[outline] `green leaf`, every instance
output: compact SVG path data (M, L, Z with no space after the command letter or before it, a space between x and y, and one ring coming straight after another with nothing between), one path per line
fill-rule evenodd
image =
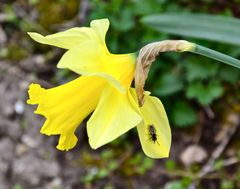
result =
M109 170L112 171L116 170L119 166L118 162L113 160L109 162L108 165L107 165Z
M99 170L101 171L98 172L98 178L104 178L108 176L109 175L109 171L107 169L103 168Z
M133 7L133 11L137 14L141 15L145 15L150 14L154 12L160 12L162 8L159 4L160 4L162 3L155 0L148 0L147 2L144 0L134 0L136 1L132 1Z
M234 68L229 66L225 66L221 67L221 68L219 72L219 75L221 80L226 81L232 84L236 83L238 81L240 74L240 70Z
M23 189L23 187L19 184L15 184L13 187L13 189Z
M115 189L115 187L109 183L109 185L108 183L105 187L104 185L104 189Z
M159 80L158 79L153 87L153 90L152 90L155 95L160 96L164 96L171 95L183 89L183 84L179 76L176 75L172 73L166 73L162 75Z
M220 16L213 16L205 14L195 14L185 13L181 14L177 13L168 13L166 14L157 14L143 17L142 22L154 29L161 32L167 32L165 33L175 34L183 36L193 37L210 40L222 42L236 45L240 45L240 37L239 33L240 29L240 20L235 18Z
M165 164L165 168L169 171L174 171L175 167L176 169L176 165L175 161L174 161L170 159L168 159Z
M108 149L107 149L101 152L101 158L107 160L108 160L114 156L114 154L112 150Z
M216 81L213 80L212 82L211 80L207 87L207 91L211 97L212 99L213 100L218 98L222 96L224 91L224 89L222 85L221 86L220 82Z
M81 178L81 181L84 183L90 183L95 179L96 175L90 174L88 174L84 176Z
M130 164L136 165L141 163L143 156L141 153L137 153L136 155L132 157L129 161Z
M184 189L187 187L184 187L180 181L174 181L167 183L164 188L165 189Z
M203 61L206 60L202 58L201 60L198 58L192 58L194 59L190 59L190 60L188 63L187 61L185 66L187 71L186 76L186 77L188 81L192 81L198 79L205 79L209 77L213 76L217 73L218 69L218 64L214 63L207 63ZM236 68L235 70L237 70Z
M111 22L112 26L116 29L120 31L121 31L125 32L133 28L134 28L135 25L133 17L133 14L130 8L126 8L121 10L121 16L112 17Z
M205 105L211 104L213 100L214 100L222 96L224 90L222 86L219 81L215 80L213 80L208 83L209 84L204 85L203 83L199 82L195 82L190 84L187 89L186 94L188 98L190 98L197 99L200 104Z
M234 181L230 180L221 180L221 184L220 188L223 189L233 189L234 187Z
M154 162L153 159L147 158L149 157L144 157L142 166L146 169L150 169L154 166Z
M186 103L181 101L177 101L175 105L174 106L172 113L172 120L175 126L180 127L185 127L195 124L197 120L197 115L193 108L189 105Z
M189 187L193 181L190 177L183 177L181 180L182 187L183 186L185 186L185 188L189 188Z
M223 160L219 159L220 160L215 161L214 166L215 169L219 171L220 170L224 167Z

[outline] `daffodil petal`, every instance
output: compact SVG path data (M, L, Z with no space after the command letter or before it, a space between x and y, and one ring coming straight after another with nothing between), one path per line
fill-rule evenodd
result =
M107 31L109 27L109 23L108 19L99 19L97 20L93 20L90 25L92 27L77 27L61 32L59 32L55 34L44 36L40 34L33 32L28 32L28 33L32 39L40 43L54 46L66 49L70 49L84 42L85 41L89 41L89 40L101 43L103 46L107 46L105 44L105 36Z
M142 113L144 120L144 121L140 123L137 127L138 133L143 151L148 156L152 158L161 158L168 157L169 155L170 148L171 144L171 132L167 116L164 108L161 102L158 98L145 95L145 101L144 105L139 109ZM156 134L156 138L152 135L151 134L150 127L151 125L154 129L153 135L154 133Z
M107 32L109 28L109 26L110 24L108 19L97 19L99 20L95 20L91 21L90 25L98 34L103 43L105 44L105 37Z
M28 32L28 33L32 39L40 43L54 46L66 49L70 49L88 40L99 41L99 38L96 32L96 31L91 28L85 27L78 28L76 27L77 28L72 28L68 30L54 34L45 36L42 35L34 32Z
M113 54L109 55L105 61L108 63L105 67L105 73L106 73L112 76L118 80L125 88L129 88L132 82L134 75L136 58L135 54L131 53L132 54Z
M120 55L114 55L106 54L105 47L98 43L90 41L82 43L76 47L66 52L61 59L57 66L59 68L67 68L81 75L90 76L98 76L103 78L107 80L109 84L113 86L122 92L126 92L122 85L130 85L132 81L135 64L135 59L132 54Z
M35 113L40 114L46 117L46 120L40 132L47 135L60 135L59 143L57 148L61 150L68 150L72 148L76 145L77 139L74 133L76 129L80 124L83 120L87 116L94 110L98 102L103 88L106 84L105 80L101 79L91 76L93 77L80 77L70 82L60 86L50 89L46 89L42 88L37 84L31 84L29 88L29 99L26 103L33 104L38 104L38 107Z
M59 142L56 148L59 150L64 151L64 150L68 151L68 150L73 148L77 143L78 140L75 134L73 133L75 132L71 132L67 134L61 134L59 138Z
M105 67L104 64L105 52L104 47L100 44L94 41L88 41L83 43L82 43L77 46L76 47L69 50L64 54L57 65L57 68L67 68L81 75L82 74L97 72L104 72Z
M101 59L100 51L101 47L97 47L96 45L92 45L92 43L84 43L80 46L77 47L79 48L74 48L65 53L61 59L57 66L59 68L67 68L81 75L88 76L96 76L101 77L105 79L109 82L109 84L115 87L122 92L125 92L125 90L123 86L122 86L120 82L110 75L106 73L104 73L104 65L101 65L100 61Z
M136 126L142 119L141 117L134 108L128 98L132 98L129 93L130 92L125 93L121 93L114 88L109 86L103 92L98 105L96 109L87 123L87 131L89 139L89 143L92 148L95 149L115 139L132 128Z
M97 76L106 80L110 86L114 87L115 88L118 90L120 91L118 92L125 93L126 93L126 88L123 86L122 86L120 82L110 75L103 73L87 73L83 75L90 76Z

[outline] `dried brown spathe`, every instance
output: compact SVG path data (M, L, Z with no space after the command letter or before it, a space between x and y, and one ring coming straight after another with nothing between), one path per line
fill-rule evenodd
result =
M137 94L139 106L141 107L144 103L144 88L145 82L147 78L150 67L152 63L160 52L166 52L173 51L178 52L191 51L195 48L195 44L182 40L163 40L165 41L155 42L151 43L143 47L140 51L138 56L137 61L135 72L135 89Z

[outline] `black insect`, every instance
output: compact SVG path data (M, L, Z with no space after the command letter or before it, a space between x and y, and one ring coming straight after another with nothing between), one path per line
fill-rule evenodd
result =
M149 125L148 131L149 131L150 138L149 139L153 141L154 145L156 141L158 144L157 140L157 137L156 130L154 126L155 125Z

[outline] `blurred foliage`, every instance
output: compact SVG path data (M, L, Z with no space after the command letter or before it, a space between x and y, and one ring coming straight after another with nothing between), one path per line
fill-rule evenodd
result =
M55 25L56 25L72 18L77 14L79 5L79 1L73 0L51 0L53 1L45 0L40 0L42 1L37 1L35 4L39 13L39 15L38 19L40 25L41 24L44 28L49 29ZM48 11L46 11L46 7L48 7Z
M190 178L186 177L185 177L180 180L175 181L171 182L170 181L164 189L183 189L190 188L190 185L192 181Z
M222 180L221 183L221 189L233 189L234 187L234 182L230 180Z
M182 101L178 100L175 104L172 111L172 117L171 115L172 122L176 125L180 127L186 127L186 126L194 124L197 120L197 116L195 112L191 106L190 107L189 103Z
M15 184L12 189L25 189L19 184Z
M169 159L170 160L167 160L165 164L165 168L169 171L172 171L176 169L176 164L173 160Z
M126 149L122 149L113 148L109 149L106 149L102 151L101 151L100 155L93 155L86 151L82 153L82 157L79 161L79 163L88 169L88 172L81 178L81 182L88 184L92 183L97 180L106 179L110 179L110 178L115 171L116 171L123 176L128 177L135 175L145 175L148 170L152 169L154 165L154 161L151 159L145 156L143 153L139 152L135 154L132 154L132 152Z

